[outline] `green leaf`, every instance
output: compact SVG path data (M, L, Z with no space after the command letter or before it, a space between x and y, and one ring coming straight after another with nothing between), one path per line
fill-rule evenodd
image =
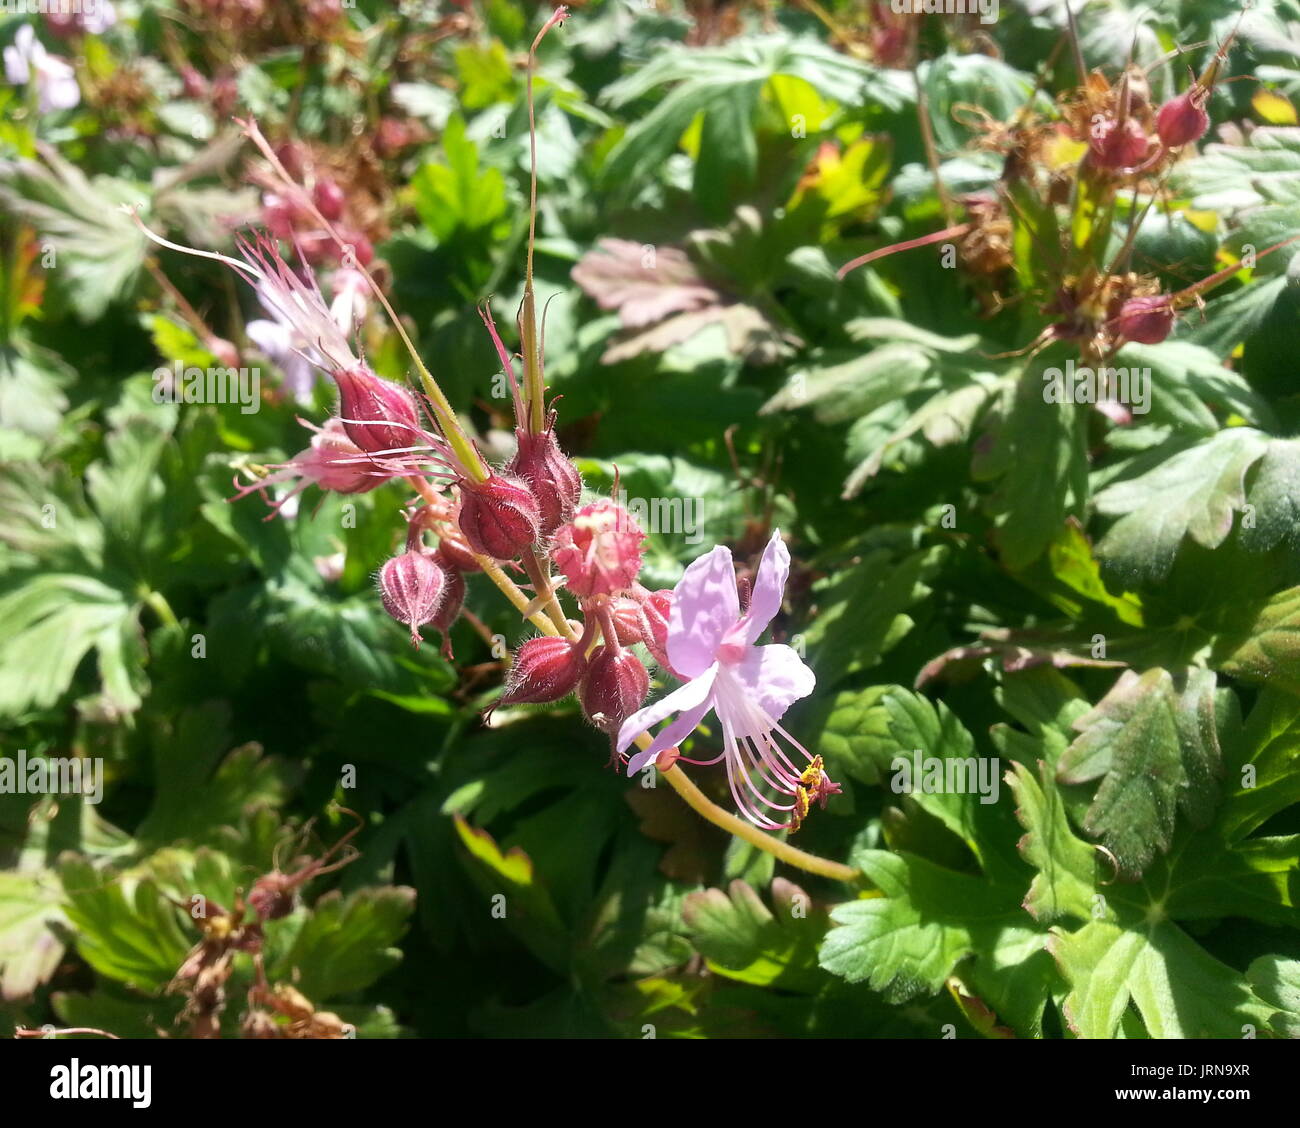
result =
M913 855L870 850L855 855L855 862L880 893L838 906L830 913L835 927L828 932L819 957L823 968L852 982L866 981L893 1003L903 1002L919 994L938 991L959 962L979 952L984 959L1001 943L1024 940L1034 947L1033 932L1021 924L1027 920L1012 898L1009 902L1005 890L993 891L985 880L945 869Z
M112 301L127 297L144 260L148 244L131 217L122 212L120 204L138 205L144 202L145 193L128 182L108 176L87 177L77 166L64 160L52 146L42 148L43 164L35 161L0 162L0 197L16 215L31 223L54 248L59 268L51 273L82 321L99 319Z
M1259 696L1238 738L1226 746L1228 794L1216 824L1228 842L1240 841L1274 815L1300 800L1300 697L1265 689Z
M836 575L814 586L821 611L802 636L811 664L823 689L833 685L848 674L874 666L913 626L913 619L904 612L928 594L927 580L934 574L945 553L941 545L895 560L891 552L882 548L871 552L856 566L839 570Z
M1063 1006L1071 1028L1081 1038L1114 1038L1129 1002L1135 1004L1152 1038L1241 1038L1246 1026L1265 1027L1275 1010L1259 998L1237 972L1210 956L1170 922L1159 922L1146 931L1127 931L1109 922L1093 921L1071 935L1054 928L1049 947L1071 987Z
M1221 671L1245 680L1279 688L1300 695L1300 587L1292 587L1278 593L1247 617L1243 616L1241 627L1217 639L1210 661Z
M1048 922L1069 916L1087 921L1093 916L1096 875L1095 851L1075 835L1070 825L1054 781L1046 765L1039 762L1039 779L1023 764L1013 764L1006 777L1016 799L1018 818L1026 832L1019 845L1021 854L1037 871L1023 906L1037 921Z
M162 897L151 880L128 880L116 875L98 873L89 862L69 855L59 868L67 904L66 913L75 929L74 940L78 953L98 972L125 985L153 993L159 992L171 981L193 943L182 930L177 909Z
M1083 440L1084 413L1075 403L1045 403L1043 381L1038 370L1024 369L1009 395L1004 416L994 430L993 448L982 457L979 477L1001 477L990 505L997 526L996 541L1004 565L1015 571L1029 566L1057 538L1068 515L1081 509L1087 497L1086 462Z
M817 972L817 947L825 928L824 919L812 906L810 898L801 888L782 878L776 878L771 886L774 909L768 909L751 885L741 880L732 881L727 892L712 888L687 895L681 912L693 943L717 975L759 986L773 986L787 990L815 991L822 978Z
M1120 518L1097 546L1104 563L1132 584L1159 582L1169 571L1184 535L1209 550L1218 547L1232 530L1234 514L1245 504L1245 473L1269 449L1267 437L1248 427L1224 429L1193 447L1174 455L1143 475L1115 483L1101 491L1095 499L1098 512Z
M480 169L477 146L466 138L464 119L454 114L449 120L442 138L446 163L426 163L414 173L410 185L415 209L425 227L441 241L447 240L459 229L478 231L488 228L504 216L506 211L505 181L500 169L489 167Z
M1060 760L1057 776L1064 783L1084 783L1105 776L1085 820L1086 830L1103 841L1124 873L1139 876L1157 851L1167 851L1173 836L1176 809L1181 809L1195 827L1208 825L1217 801L1221 759L1214 710L1215 674L1201 669L1188 669L1175 676L1157 667L1142 675L1126 670L1099 704L1074 723L1080 734Z
M51 977L62 958L65 946L57 929L69 923L62 909L63 893L57 878L46 870L33 873L0 872L0 997L7 1001L26 998Z
M271 978L290 980L315 1003L363 991L402 959L396 944L406 932L415 901L415 890L401 885L359 889L346 897L334 890L317 899L287 954L271 970Z
M119 590L87 575L55 573L12 578L9 590L0 596L0 636L7 640L0 659L0 715L16 716L31 708L42 708L56 704L71 685L81 659L92 650L97 651L102 691L108 708L119 714L130 713L140 705L144 682L144 643L137 621L139 605Z
M532 860L517 846L503 853L487 832L473 827L457 814L455 821L457 833L468 854L468 870L487 900L482 907L485 914L499 906L508 925L540 959L553 969L563 974L568 968L571 956L568 936L551 896L537 878Z
M1273 955L1266 955L1255 959L1247 969L1246 978L1255 994L1278 1011L1270 1018L1270 1027L1281 1037L1292 1039L1300 1038L1300 961Z

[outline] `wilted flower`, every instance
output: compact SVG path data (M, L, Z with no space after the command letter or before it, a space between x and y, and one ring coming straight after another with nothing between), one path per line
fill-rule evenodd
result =
M622 506L608 499L602 499L583 507L575 513L572 522L558 529L551 556L556 566L566 577L568 589L576 595L584 597L617 593L631 588L640 570L642 558L641 545L645 535L629 512Z
M739 810L755 825L772 831L798 825L811 799L822 800L839 789L825 774L818 761L777 723L791 703L812 693L816 677L790 646L753 644L779 609L789 570L789 555L778 531L773 534L759 566L749 606L742 615L730 550L722 545L692 563L674 591L667 638L667 654L673 670L690 681L627 719L618 733L617 749L623 753L638 735L675 713L678 718L659 732L649 747L628 760L628 774L633 774L685 739L711 710L717 714L722 729L723 751L707 764L725 758L732 794ZM798 770L776 739L778 734L807 760L809 767ZM790 798L788 803L776 803L765 792L765 788Z
M265 488L276 483L292 481L298 483L286 496L270 504L273 510L267 520L281 512L288 502L313 483L326 490L347 494L366 492L407 470L399 463L387 463L369 456L354 444L337 418L330 418L322 429L302 419L303 425L316 432L309 447L297 454L290 462L269 467L272 472L254 482L240 486L234 500L258 491L266 499Z
M13 44L4 48L3 55L7 80L14 85L33 83L36 87L38 106L41 112L75 107L80 101L80 92L72 66L63 58L49 54L42 43L37 40L32 25L25 24L18 29Z

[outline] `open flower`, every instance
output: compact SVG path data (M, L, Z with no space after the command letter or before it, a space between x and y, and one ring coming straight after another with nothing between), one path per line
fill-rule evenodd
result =
M32 25L26 24L18 28L13 45L4 48L3 55L6 77L14 85L35 83L39 111L46 112L56 109L70 109L80 103L80 92L72 66L63 58L49 54L41 42L36 39Z
M777 723L791 704L812 692L816 677L789 645L754 645L779 609L789 571L790 557L778 531L773 534L760 563L748 608L742 614L730 551L721 545L692 563L675 589L668 626L667 653L673 671L688 681L673 692L629 717L619 730L617 748L622 754L641 733L675 713L678 718L658 733L651 745L628 760L628 774L634 774L685 739L711 710L722 724L723 751L712 760L687 762L710 764L725 758L732 795L741 814L763 829L797 828L812 799L823 801L839 789L823 773L820 758L812 756ZM801 770L777 741L779 734L809 765Z

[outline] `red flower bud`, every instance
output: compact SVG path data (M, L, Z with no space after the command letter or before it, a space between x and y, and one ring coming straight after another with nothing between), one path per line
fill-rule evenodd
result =
M616 596L610 602L610 610L618 640L624 646L634 645L645 640L646 627L640 601L632 596Z
M449 523L442 523L437 526L439 540L437 554L449 565L462 572L475 572L480 570L480 566L466 538L457 526Z
M623 722L644 703L649 689L649 673L632 651L603 644L594 651L581 685L579 695L584 713L597 728L612 736L616 735Z
M527 640L518 649L498 704L532 704L552 702L563 698L574 690L582 676L587 664L581 646L562 638L545 636Z
M484 482L460 481L461 501L459 519L460 530L475 552L500 560L514 560L539 539L540 516L536 500L525 483L515 478L492 473Z
M1169 148L1182 146L1195 141L1205 134L1209 125L1209 117L1204 108L1207 91L1195 84L1186 92L1172 99L1161 106L1157 114L1157 131L1162 142Z
M1171 331L1175 320L1175 314L1168 294L1131 298L1124 302L1113 324L1117 334L1132 342L1143 344L1155 344L1164 341Z
M537 501L541 517L540 532L543 537L549 537L562 525L571 520L580 498L582 486L580 473L574 463L561 451L551 428L535 434L522 430L516 430L518 445L517 453L507 469L527 483Z
M372 454L403 450L421 444L422 434L415 399L406 388L377 376L364 368L345 369L332 373L340 394L339 415L348 435L362 450Z
M671 670L667 655L667 644L668 626L674 593L671 589L662 589L649 594L642 600L642 610L651 635L644 639L646 647L657 663L664 668Z
M450 629L462 611L465 599L467 587L463 574L443 553L441 547L433 555L433 559L443 572L445 581L442 598L434 616L429 623L443 634L442 655L450 661L454 658L450 640Z
M321 178L315 183L312 194L315 206L327 220L336 221L342 217L346 200L343 192L336 182L328 178Z
M1092 133L1089 143L1092 160L1099 167L1112 170L1131 168L1141 163L1148 154L1150 142L1139 123L1134 118L1127 118L1122 123L1114 119L1108 119L1099 123Z
M582 597L625 591L633 585L640 570L642 556L641 545L645 535L625 508L610 500L600 500L578 510L571 523L563 526L556 532L552 560L567 578L569 590Z
M446 582L445 574L431 556L415 551L409 551L387 560L380 570L378 581L384 610L394 619L409 626L413 645L418 648L421 642L418 627L433 620L443 599Z
M289 915L293 911L297 886L292 876L277 872L273 872L257 879L253 884L247 898L247 903L261 920L279 919Z
M204 346L218 361L222 365L232 368L238 368L240 364L240 352L233 342L215 335L206 337L203 342Z

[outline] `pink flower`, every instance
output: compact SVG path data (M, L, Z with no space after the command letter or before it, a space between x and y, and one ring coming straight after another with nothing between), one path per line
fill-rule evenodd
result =
M821 764L777 723L791 704L812 692L816 677L790 646L754 644L779 609L791 561L778 531L773 534L759 566L749 606L742 615L730 550L721 545L692 563L675 589L669 620L666 651L673 671L690 681L626 719L618 734L617 749L622 754L638 735L676 712L677 719L660 731L649 748L628 760L628 774L634 774L685 739L711 710L722 724L723 751L706 765L725 758L732 795L741 813L764 830L797 827L813 798L823 801L839 789L823 773ZM801 772L775 738L779 733L810 765ZM791 799L789 803L775 802L768 792Z
M24 24L18 30L13 44L4 48L3 55L6 77L14 85L35 83L38 107L41 112L75 107L80 101L80 92L72 66L63 58L49 54L41 42L35 39L35 34L31 24Z

